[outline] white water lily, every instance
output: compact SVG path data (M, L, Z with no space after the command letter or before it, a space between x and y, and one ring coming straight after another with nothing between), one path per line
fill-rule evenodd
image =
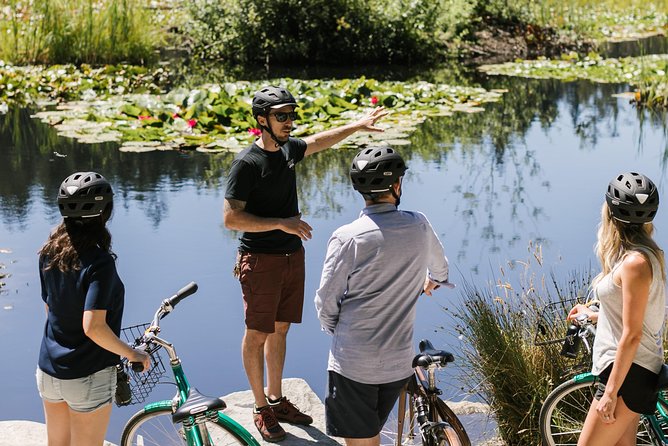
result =
M81 100L86 101L91 101L97 97L97 96L96 92L92 89L86 89L88 90L84 90L81 94Z

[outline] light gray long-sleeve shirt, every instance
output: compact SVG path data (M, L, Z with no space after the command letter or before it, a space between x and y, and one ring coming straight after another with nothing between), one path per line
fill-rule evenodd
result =
M442 245L426 217L421 212L399 211L393 204L383 203L366 207L358 219L337 229L330 238L319 287L315 299L315 305L323 330L333 335L328 364L328 369L356 381L367 384L379 384L393 382L410 376L412 372L411 362L415 354L413 335L416 302L423 288L427 272L433 281L448 286L448 263Z

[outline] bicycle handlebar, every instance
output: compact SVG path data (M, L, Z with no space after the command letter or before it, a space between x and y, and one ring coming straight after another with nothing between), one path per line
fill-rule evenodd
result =
M185 298L195 293L198 289L198 285L194 282L191 282L185 286L178 291L175 295L167 299L170 305L174 307L181 301Z
M162 301L161 305L156 312L152 321L149 327L141 338L137 340L137 341L133 348L143 349L145 352L152 339L156 338L155 334L160 331L159 321L169 314L183 299L195 293L198 289L198 285L193 281L180 289L172 296ZM136 362L129 362L133 371L138 372L144 371L142 363Z

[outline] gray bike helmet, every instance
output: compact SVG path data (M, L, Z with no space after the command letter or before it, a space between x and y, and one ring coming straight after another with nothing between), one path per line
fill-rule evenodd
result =
M606 194L606 200L612 214L612 217L622 222L634 224L644 224L652 221L656 214L659 203L659 196L657 188L651 180L644 175L632 172L628 172L619 175L610 182Z
M113 198L113 192L110 183L101 175L95 172L76 172L67 177L60 186L57 200L60 212L63 217L82 218L100 216Z
M274 86L267 86L256 92L252 101L252 106L253 114L256 118L260 115L265 115L273 108L279 108L288 105L297 106L296 100L290 92L285 88Z
M388 146L380 146L382 147L367 148L360 151L354 158L350 170L350 176L354 189L363 194L371 194L389 191L391 187L405 172L407 168L403 159L395 150Z

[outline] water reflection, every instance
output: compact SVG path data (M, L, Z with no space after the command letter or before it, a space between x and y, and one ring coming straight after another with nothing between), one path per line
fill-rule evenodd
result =
M468 115L459 113L451 117L434 119L425 123L412 135L410 150L405 154L409 162L414 157L439 165L447 162L449 152L455 147L474 152L469 158L473 163L484 159L480 177L487 177L492 169L515 177L513 184L506 184L512 197L509 201L513 206L526 201L521 178L539 175L542 169L531 154L538 148L522 145L528 131L536 121L546 131L555 121L559 113L568 113L580 150L590 150L598 145L599 137L618 137L617 126L625 119L638 120L637 149L643 149L643 133L646 127L666 129L666 114L637 111L637 116L619 116L619 101L610 99L612 94L627 91L629 87L622 85L599 85L587 82L562 83L558 81L493 77L484 81L485 88L501 88L507 90L501 102L487 105L485 113ZM29 109L14 109L4 116L0 116L0 166L4 173L0 178L0 218L6 224L24 228L28 221L32 202L38 200L49 203L52 192L66 174L74 170L94 169L104 172L119 188L120 205L141 207L154 227L159 226L161 220L169 211L168 191L193 182L199 187L209 189L223 189L225 175L233 154L206 155L195 153L121 153L115 144L86 145L58 137L53 129L31 118ZM347 169L352 153L348 150L328 151L299 166L301 201L307 212L330 218L335 217L352 194L343 185L347 184ZM472 198L466 206L470 211L481 203L495 200L498 193L491 184L483 190L473 182L469 186L461 185L460 190ZM487 224L484 237L495 239L494 231ZM540 213L540 209L532 209L531 214Z
M602 55L607 58L633 57L639 55L660 54L664 54L668 53L668 37L662 35L658 35L638 40L618 42L610 42L602 44L600 50Z

